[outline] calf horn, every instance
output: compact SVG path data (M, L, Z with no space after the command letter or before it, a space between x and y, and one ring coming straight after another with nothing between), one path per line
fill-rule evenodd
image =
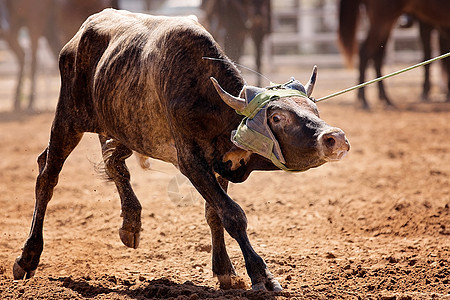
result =
M317 74L317 67L316 64L313 68L313 69L310 80L309 81L305 86L306 92L307 97L310 97L313 91L315 85Z
M210 77L211 80L216 90L223 101L229 106L237 111L244 111L247 105L245 100L241 98L230 95L229 93L222 89L218 82L214 77Z

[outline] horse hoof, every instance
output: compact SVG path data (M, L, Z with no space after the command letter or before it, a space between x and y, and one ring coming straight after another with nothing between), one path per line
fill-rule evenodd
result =
M13 266L13 274L14 280L19 280L28 279L34 276L36 271L37 270L28 271L28 272L23 269L19 264L18 262L19 258L17 258Z
M385 103L384 109L387 111L397 111L398 107L391 103L387 103L386 105Z
M361 102L361 101L357 103L355 107L357 108L355 109L362 110L368 112L372 111L371 110L370 105L366 102Z
M119 232L120 238L123 244L128 247L136 249L137 248L138 248L140 240L140 233L131 232L123 229L119 229Z
M422 95L421 97L421 101L425 103L431 102L430 101L428 97L428 95Z

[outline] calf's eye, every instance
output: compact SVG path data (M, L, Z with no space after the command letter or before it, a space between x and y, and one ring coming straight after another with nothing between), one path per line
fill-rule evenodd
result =
M272 116L272 121L275 123L279 123L281 120L280 116L276 114Z

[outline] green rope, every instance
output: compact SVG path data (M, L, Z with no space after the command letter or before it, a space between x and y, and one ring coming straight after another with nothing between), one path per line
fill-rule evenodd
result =
M389 74L369 81L346 89L315 100L314 101L314 102L318 102L337 96L353 90L361 88L373 83L378 82L380 81L394 76L408 71L418 67L423 66L430 63L450 56L450 52L447 53L442 55L441 55L423 62L417 64L398 71Z

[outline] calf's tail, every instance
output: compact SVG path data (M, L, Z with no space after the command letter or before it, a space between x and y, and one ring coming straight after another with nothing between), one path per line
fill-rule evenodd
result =
M150 163L150 159L149 157L136 152L134 152L135 155L141 168L146 170L150 170L151 168Z

